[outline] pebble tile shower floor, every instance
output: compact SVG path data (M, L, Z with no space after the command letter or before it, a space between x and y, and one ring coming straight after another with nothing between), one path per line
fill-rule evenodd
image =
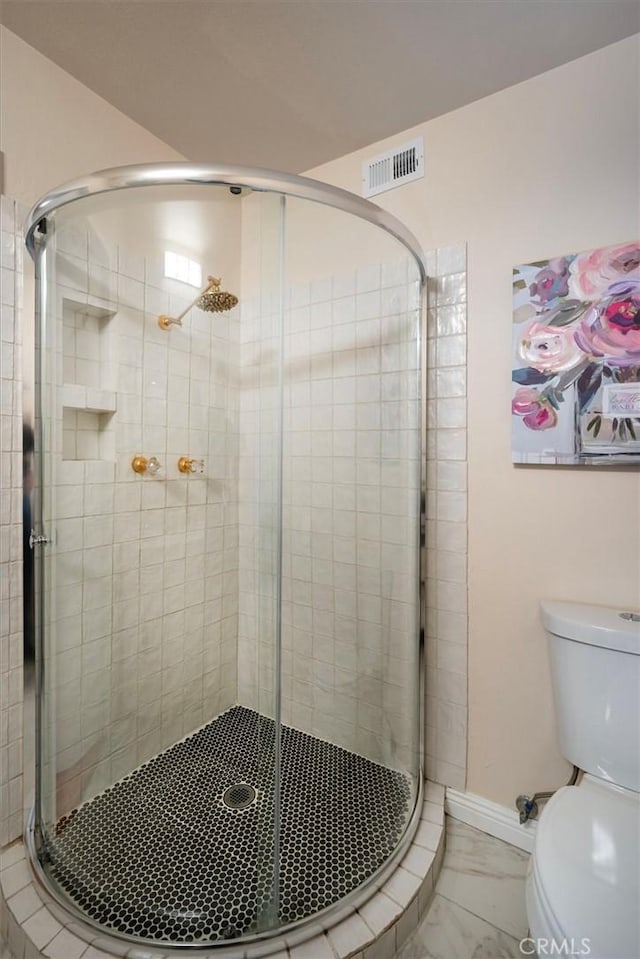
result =
M273 904L274 723L245 707L234 707L185 740L181 741L58 822L55 840L47 845L48 870L85 913L109 928L136 937L161 941L202 942L236 938L275 924L282 927L339 901L375 871L395 848L409 813L410 787L408 777L334 745L283 725L281 739L281 815L279 897ZM252 790L234 791L245 798L240 808L229 808L222 796L229 787L245 783L256 791L254 800L245 805Z

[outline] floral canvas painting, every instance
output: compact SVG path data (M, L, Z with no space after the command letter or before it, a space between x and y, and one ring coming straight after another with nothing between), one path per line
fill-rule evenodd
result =
M513 272L512 461L522 463L568 463L640 461L640 242L631 242L517 266Z

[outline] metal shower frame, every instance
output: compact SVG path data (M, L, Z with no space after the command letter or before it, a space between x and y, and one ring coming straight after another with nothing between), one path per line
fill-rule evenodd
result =
M43 623L42 609L35 608L34 636L25 636L24 705L24 779L26 823L24 837L35 878L54 912L73 917L79 934L81 929L88 941L98 935L115 943L152 947L154 953L209 952L224 957L237 956L238 945L257 948L265 956L282 948L285 935L287 945L302 942L343 919L380 889L408 850L420 821L424 771L424 740L426 573L424 566L426 486L426 338L427 270L425 257L417 238L396 217L357 195L310 178L260 168L182 163L125 166L109 169L64 184L38 201L27 216L24 241L36 265L35 315L32 326L25 322L26 343L39 344L40 325L46 314L46 219L49 214L77 200L127 189L168 186L227 186L234 196L250 192L272 193L309 201L340 210L375 225L399 241L413 257L420 273L421 305L418 345L420 356L420 422L421 444L420 471L420 514L418 540L420 589L419 634L416 638L419 669L419 773L414 809L399 843L390 857L367 881L335 905L288 926L236 940L217 943L164 943L131 937L103 927L82 913L73 903L59 895L42 868L36 851L35 816L36 765L40 762L40 737L36 736L43 685L42 665ZM42 463L39 424L35 411L41 409L38 377L25 361L25 391L31 390L34 401L32 420L25 416L25 424L34 430L36 461L35 516L41 518ZM44 564L43 549L36 551L33 563ZM33 523L36 534L44 536L40 521Z

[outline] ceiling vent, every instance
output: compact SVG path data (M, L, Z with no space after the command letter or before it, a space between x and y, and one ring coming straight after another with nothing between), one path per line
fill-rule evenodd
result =
M401 146L379 155L363 163L362 172L363 197L371 197L417 179L424 177L424 139L420 137Z

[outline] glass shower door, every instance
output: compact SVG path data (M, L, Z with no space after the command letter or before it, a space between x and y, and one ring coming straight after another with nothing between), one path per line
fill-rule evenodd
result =
M232 196L226 189L188 187L169 197L146 190L77 202L50 215L39 255L42 309L39 347L41 522L36 526L50 541L37 549L39 606L38 829L40 860L49 878L85 916L121 935L154 942L210 942L263 932L278 925L281 428L280 354L284 201L279 195ZM237 290L243 270L242 299L236 312L221 315L190 309L181 328L159 329L157 313L178 314L192 296L162 278L156 223L192 223L239 236L241 219L246 245L237 248ZM258 324L268 332L268 350L252 352L250 332ZM204 461L203 473L180 474L177 465L180 455ZM156 456L162 469L136 474L131 461Z
M114 569L116 509L115 415L117 406L115 383L109 380L118 304L91 295L86 218L66 211L48 217L37 248L38 314L36 332L36 471L37 497L33 530L45 540L34 547L36 626L36 781L35 826L39 858L45 870L83 909L103 880L99 870L110 854L89 829L83 843L63 841L69 824L95 801L100 806L100 797L124 771L112 749L118 733L114 731L113 647L115 631L115 580Z

